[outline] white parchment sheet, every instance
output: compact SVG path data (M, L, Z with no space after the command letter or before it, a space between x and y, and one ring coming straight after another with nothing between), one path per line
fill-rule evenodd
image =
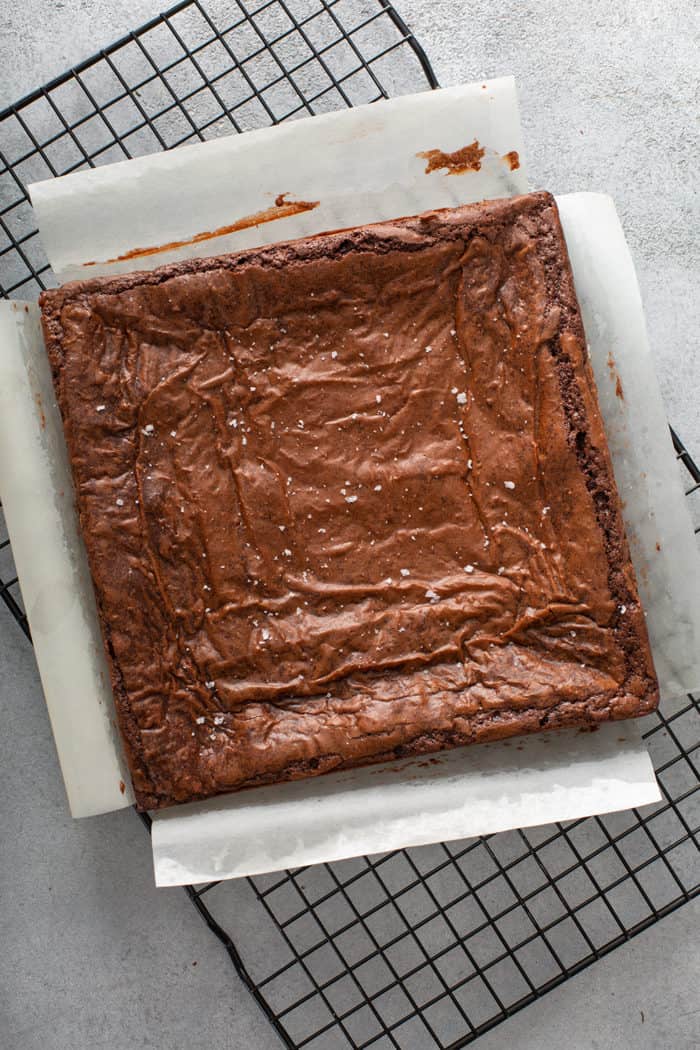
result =
M422 208L444 207L527 191L517 99L512 77L488 82L416 94L182 148L34 184L30 193L47 256L59 281L151 268L180 259L206 256L414 213ZM475 142L484 151L480 168L461 176L448 176L444 169L427 174L428 158L420 155L435 149L449 154ZM254 223L231 233L112 263L125 253L182 242L242 222ZM286 216L282 205L275 220L264 221L282 195L286 202L314 204L310 209ZM512 171L509 158L514 151L521 165Z
M72 816L91 816L134 803L130 778L116 725L111 686L87 561L74 507L73 488L61 420L57 408L36 304L5 302L0 305L0 495L66 789Z
M513 81L505 79L389 101L70 176L32 187L32 197L51 262L60 279L155 266L178 257L201 256L527 189ZM416 760L330 775L316 780L257 789L156 814L152 830L156 880L161 885L228 877L587 815L655 801L660 795L635 723L607 725L594 735L564 732L441 754L432 764ZM700 685L700 592L695 544L650 359L635 276L612 201L582 193L559 200L602 404L662 689L668 694ZM100 698L106 713L105 669L90 654L97 632L93 600L70 500L57 500L57 488L70 492L65 453L35 431L61 434L35 311L9 306L3 314L0 385L4 389L8 366L27 378L15 381L16 398L24 403L22 426L0 417L0 487L30 622L50 622L33 553L41 543L48 564L61 559L82 621L36 650L39 659L74 814L105 811L126 801L118 785L125 777L109 716L102 716L100 734L69 749L71 731L82 738L82 716ZM476 140L484 150L481 169L450 176L444 168L426 174L425 151L456 152ZM271 209L282 194L284 202L319 202L317 206L212 238L192 239ZM69 669L80 651L93 682L69 705L70 675L56 675L57 687L48 688L51 660ZM51 517L34 513L38 495L20 484L28 465L37 470L37 488L58 511ZM93 778L103 763L114 785L94 804ZM188 242L135 259L109 262L118 256L177 242ZM520 155L519 169L502 158L514 150ZM35 392L39 391L46 423L43 429ZM25 543L25 522L38 531ZM619 379L625 399L614 394Z

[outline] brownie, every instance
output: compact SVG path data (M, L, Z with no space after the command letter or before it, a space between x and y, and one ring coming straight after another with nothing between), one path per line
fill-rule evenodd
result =
M553 197L541 191L128 275L75 282L41 296L44 330L73 471L79 513L92 573L119 719L139 806L155 808L257 785L555 727L588 726L653 710L657 687L563 235Z

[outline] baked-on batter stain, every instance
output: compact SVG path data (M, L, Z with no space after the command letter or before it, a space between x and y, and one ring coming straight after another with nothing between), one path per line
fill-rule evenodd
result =
M607 363L610 374L611 380L614 380L615 384L615 394L620 400L624 400L624 393L620 377L616 369L614 360L611 353L608 353Z
M37 407L39 411L40 421L40 425L43 430L46 426L46 419L40 395L37 392L35 395L35 400Z
M473 142L451 153L445 152L438 149L434 149L418 153L417 156L426 159L428 163L425 169L426 174L443 169L447 170L447 175L457 175L479 171L481 167L481 162L485 154L485 149L481 146L476 138Z
M312 210L319 205L320 201L286 201L287 193L281 193L275 199L274 206L243 217L232 223L210 231L204 231L186 239L170 242L162 245L136 248L114 258L106 260L108 264L152 255L181 248L190 244L198 243L282 218L288 217ZM96 265L95 260L82 264L86 267Z
M119 780L119 787L120 793L124 794L126 789L126 786L123 780Z
M512 150L503 155L502 160L508 164L511 170L517 170L520 166L519 154L517 150Z

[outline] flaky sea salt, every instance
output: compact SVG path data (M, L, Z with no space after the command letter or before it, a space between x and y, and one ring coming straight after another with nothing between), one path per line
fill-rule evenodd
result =
M374 491L378 492L382 490L382 485L380 484L378 484L374 486Z
M406 568L402 568L401 567L400 572L403 577L407 577L410 576L410 570Z
M116 502L116 505L120 507L124 506L124 500L121 498L117 498L115 502Z
M358 497L355 495L345 496L345 501L350 504L351 504L357 501Z
M459 392L456 396L457 402L462 405L466 404L467 400L467 396L465 392Z
M472 564L468 564L463 566L464 573L465 572L470 574L474 572L474 568Z
M154 432L154 425L149 423L145 425L142 429L142 433L146 436L151 436Z
M102 404L96 406L96 411L98 412L102 412L106 410L106 405Z
M436 602L440 600L440 596L432 589L428 589L425 593L426 598L427 598L432 602Z
M503 482L506 489L513 490L515 489L515 483L511 481L507 480Z

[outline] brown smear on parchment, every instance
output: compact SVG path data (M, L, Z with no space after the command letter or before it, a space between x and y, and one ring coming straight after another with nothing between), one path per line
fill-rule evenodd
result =
M512 150L502 156L502 160L509 165L511 171L516 170L520 167L519 151Z
M607 363L611 378L615 383L615 393L619 400L624 400L624 393L620 377L616 369L614 360L611 353L608 353Z
M37 392L34 396L37 407L39 412L40 424L41 428L45 430L46 424L46 418L40 394Z
M303 213L318 207L320 201L287 201L287 193L281 193L275 199L274 206L243 217L230 224L208 231L204 231L189 238L160 245L136 248L114 258L106 260L107 264L135 259L177 249L269 222ZM95 261L83 263L85 267L96 265Z
M429 174L435 171L446 169L448 175L457 175L479 171L481 167L481 162L485 154L485 149L481 146L476 138L474 141L458 150L449 153L437 149L433 149L415 154L419 157L428 160L424 173Z

